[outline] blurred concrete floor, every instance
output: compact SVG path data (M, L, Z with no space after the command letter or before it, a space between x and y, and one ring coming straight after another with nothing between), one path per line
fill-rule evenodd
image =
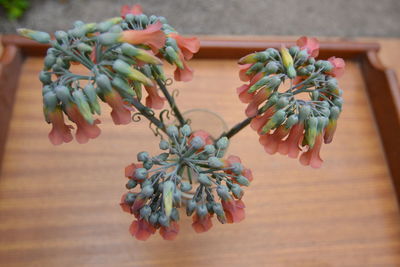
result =
M0 9L0 33L14 33L16 28L23 27L52 32L59 29L68 29L74 21L79 19L89 22L100 21L104 19L118 15L121 5L138 3L142 5L145 13L165 16L174 27L183 34L238 35L301 35L350 37L365 36L388 37L400 37L400 0L277 0L145 0L140 1L108 0L30 0L31 7L21 20L11 22L6 20L4 11Z

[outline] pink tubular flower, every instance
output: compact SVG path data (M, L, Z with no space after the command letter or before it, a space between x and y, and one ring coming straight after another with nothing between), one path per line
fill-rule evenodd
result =
M93 139L99 136L101 132L100 128L96 125L100 123L101 122L97 119L95 120L93 124L89 124L84 118L81 114L76 104L71 104L66 107L66 112L71 121L72 121L77 125L76 138L77 142L81 144L83 143L87 143L89 139Z
M121 97L116 91L112 90L111 92L104 95L105 100L109 105L112 109L111 116L113 120L114 124L118 125L125 124L129 124L131 121L131 112L125 106L123 101Z
M142 163L136 163L138 164L133 163L129 165L125 168L125 175L126 177L131 179L135 179L135 176L134 176L136 169L144 167Z
M208 214L203 217L198 216L197 214L198 213L194 214L192 218L193 220L192 227L195 231L197 233L201 233L206 232L210 229L211 229L213 225L212 222L211 217L213 217L209 214Z
M254 75L255 74L249 75L245 73L254 65L254 63L250 63L248 64L239 64L238 66L240 70L239 73L240 80L245 82L250 80Z
M300 157L300 163L306 166L309 165L313 168L320 168L322 165L323 161L320 156L320 150L322 145L323 139L323 134L321 133L317 135L314 146L306 152L302 153Z
M128 5L123 5L121 9L121 17L124 18L127 16L125 15L131 14L135 15L139 15L143 13L141 5L137 4L131 7Z
M248 117L252 117L258 114L258 106L262 103L269 97L270 93L267 89L260 89L255 95L253 99L248 105L245 111L246 116Z
M159 232L161 236L162 236L164 240L168 240L171 241L175 239L179 232L179 225L177 222L173 221L171 221L169 227L161 227Z
M331 57L327 60L333 65L333 69L328 73L330 74L334 77L340 77L344 74L345 70L345 61L341 58L337 58L333 56L334 57Z
M232 167L234 163L238 163L242 164L242 162L240 158L238 156L230 155L230 157L229 155L225 161L224 159L224 166L225 168ZM242 175L248 179L251 182L253 179L252 171L250 169L244 168L241 174ZM232 174L232 172L233 171L229 170L224 171L228 174Z
M122 195L120 203L121 208L124 212L131 213L131 206L125 202L126 197L127 193L126 193Z
M245 84L238 88L237 89L237 94L239 95L239 99L240 99L242 103L250 103L254 98L255 92L253 93L249 93L247 92L252 85L253 85L263 77L264 73L260 72L253 77L252 78L249 84Z
M139 215L139 211L146 203L148 199L141 194L139 194L135 199L135 200L131 208L131 213L135 215L135 217L138 217Z
M142 241L146 241L150 236L156 232L156 228L153 227L150 223L143 219L141 219L133 221L129 229L130 233L137 239Z
M319 52L319 41L315 38L310 38L305 36L301 36L296 42L296 43L300 48L301 50L306 49L310 56L315 58L316 57L318 56Z
M265 152L272 155L276 153L283 138L289 133L289 129L288 129L283 125L279 127L271 134L261 135L259 139L260 144L262 144L264 148Z
M73 129L73 127L64 123L64 119L63 114L61 108L57 107L54 111L48 113L48 117L50 121L52 124L52 128L48 136L49 139L53 145L59 145L63 143L63 142L67 143L71 141L72 141L73 138L71 133L71 129Z
M262 129L263 127L269 120L274 114L276 112L276 108L273 106L269 108L263 113L264 114L258 115L251 120L250 126L251 128L259 133Z
M325 129L324 138L324 143L327 144L331 143L333 139L334 134L336 130L337 124L337 120L330 120L328 124Z
M227 223L237 223L241 221L245 218L245 212L244 210L245 206L243 202L240 200L236 200L231 199L227 200L221 200L222 205L226 215Z
M157 53L159 49L163 47L166 41L166 37L164 33L161 29L163 25L159 20L156 23L149 25L146 29L142 30L126 30L122 32L120 37L118 40L122 42L125 42L136 45L141 44L145 44L151 47L152 51L155 53Z
M199 51L200 47L200 43L198 39L199 38L193 37L190 38L184 37L176 33L170 33L169 36L170 37L176 40L178 46L182 52L183 56L185 60L189 60L194 56L192 55L196 53Z
M145 86L145 90L147 91L148 95L146 98L146 106L152 108L157 109L159 109L163 108L165 99L158 95L156 84L152 86Z
M300 146L304 137L304 124L302 123L298 123L291 128L289 135L286 140L282 141L279 145L278 150L280 154L287 155L291 158L297 158L299 153L301 150Z
M179 57L182 62L183 66L183 69L176 67L175 71L174 72L174 78L176 81L180 81L187 82L192 80L193 76L193 71L187 64L181 52L179 52Z

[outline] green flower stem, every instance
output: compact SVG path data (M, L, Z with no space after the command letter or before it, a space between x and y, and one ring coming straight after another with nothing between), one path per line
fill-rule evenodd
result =
M169 104L180 124L182 126L186 124L186 122L181 113L175 102L175 101L168 91L164 83L164 82L159 79L156 79L156 81L161 90L166 98Z
M233 127L227 132L224 132L219 138L215 139L218 140L223 137L227 137L229 139L231 138L239 132L249 125L251 121L254 117L251 117L247 118L241 122L240 122Z

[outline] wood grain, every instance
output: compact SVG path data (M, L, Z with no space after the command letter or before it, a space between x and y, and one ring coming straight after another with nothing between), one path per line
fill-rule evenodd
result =
M0 266L244 266L400 266L400 220L394 192L380 141L369 104L360 70L356 62L348 61L346 75L341 79L346 105L333 143L323 147L324 167L318 171L303 167L297 161L279 155L271 156L264 153L255 133L248 129L237 135L230 147L230 152L240 156L253 171L255 179L245 195L247 219L240 224L222 225L215 221L213 229L203 234L195 234L190 225L190 219L183 216L180 235L175 242L166 242L157 235L145 243L134 240L127 231L132 218L120 210L118 204L120 196L124 191L123 168L135 159L135 152L145 150L157 152L157 140L151 136L144 121L124 126L112 126L108 107L103 107L101 136L85 145L74 143L53 147L46 138L50 127L42 119L40 83L36 77L43 60L29 57L23 67L4 157L3 172L0 181ZM235 89L241 82L236 78L237 68L233 60L199 60L190 63L196 71L193 83L176 83L171 87L181 90L177 102L182 109L202 108L211 109L223 116L230 126L243 118L244 105L240 103L235 94Z

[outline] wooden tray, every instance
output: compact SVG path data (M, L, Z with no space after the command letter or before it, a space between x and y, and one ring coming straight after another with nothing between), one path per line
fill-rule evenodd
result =
M102 115L102 136L84 145L70 144L57 147L51 146L47 139L48 125L43 121L41 111L41 85L37 78L42 62L46 47L15 36L2 36L3 54L0 61L0 155L4 154L2 176L0 180L0 266L226 266L396 266L400 266L400 217L395 196L400 194L400 95L395 73L384 68L377 57L379 44L346 42L325 42L321 44L320 57L326 58L334 55L346 59L347 72L340 82L344 90L345 108L333 143L323 147L324 167L318 171L303 167L298 162L279 155L269 156L263 152L254 132L247 129L234 138L230 148L231 153L239 155L254 172L255 179L245 196L247 219L240 224L222 225L215 221L213 230L199 236L192 231L189 218L182 218L180 237L174 242L166 242L156 235L145 243L136 241L129 236L127 229L132 218L118 209L118 201L124 189L123 167L135 159L135 152L143 150L157 152L157 142L148 133L147 124L116 127L112 125L108 115ZM222 115L230 126L242 119L244 107L237 99L234 89L241 84L237 77L236 59L251 52L279 46L281 42L260 40L256 41L203 39L200 51L191 63L196 71L194 82L173 84L181 92L177 100L182 109L205 108L213 110Z

